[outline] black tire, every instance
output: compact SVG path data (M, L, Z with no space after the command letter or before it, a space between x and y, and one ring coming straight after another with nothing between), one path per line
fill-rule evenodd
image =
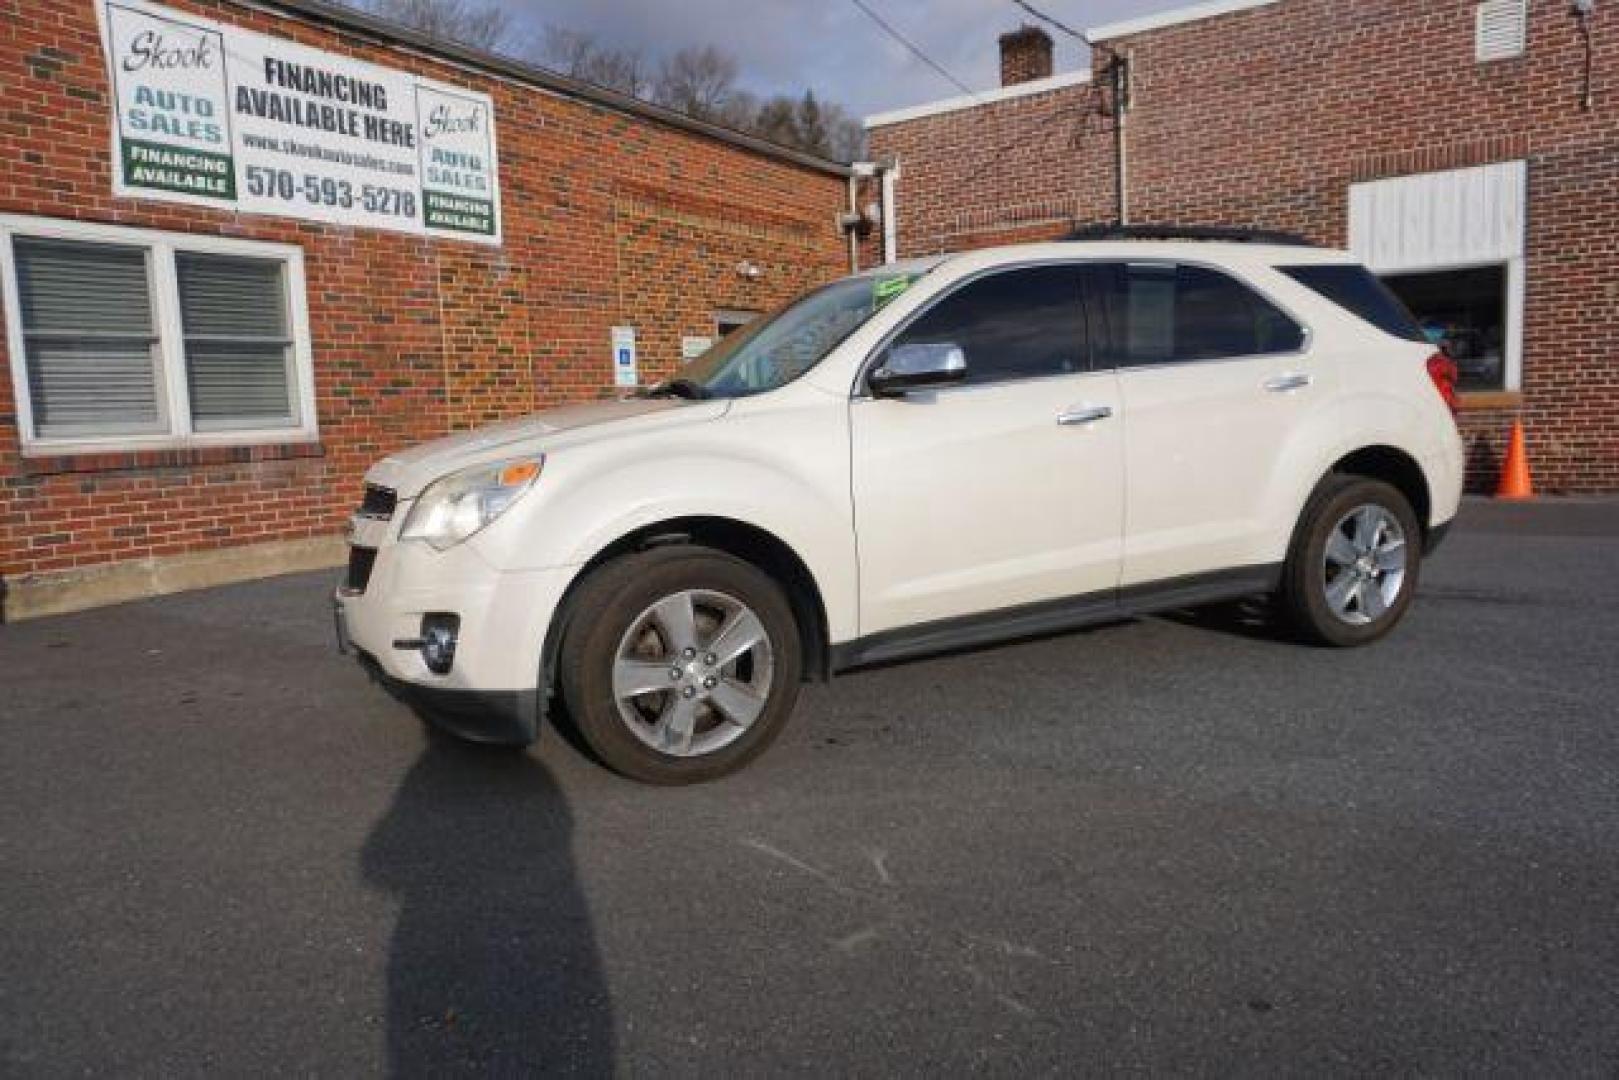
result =
M1323 481L1312 495L1300 517L1284 568L1279 598L1282 612L1297 635L1310 642L1335 647L1350 647L1368 644L1386 635L1400 622L1412 601L1418 585L1423 542L1420 524L1409 502L1400 491L1388 483L1357 475L1335 474ZM1359 507L1379 507L1397 521L1405 542L1404 576L1393 599L1381 613L1369 619L1365 611L1351 614L1368 620L1356 625L1334 611L1326 593L1329 580L1326 558L1327 546L1340 522Z
M558 674L567 709L579 735L601 762L622 775L649 783L671 785L705 782L734 772L766 749L784 727L797 700L802 672L802 649L796 621L784 591L757 567L708 548L683 546L657 548L620 557L599 568L580 586L560 652ZM651 606L668 597L691 591L710 592L734 599L751 611L763 626L771 654L772 669L762 711L733 741L708 753L684 756L659 750L638 737L631 725L641 719L635 705L629 707L636 720L625 719L614 693L614 667L626 636ZM708 734L721 727L721 714L703 705ZM652 693L648 709L667 708L672 699Z

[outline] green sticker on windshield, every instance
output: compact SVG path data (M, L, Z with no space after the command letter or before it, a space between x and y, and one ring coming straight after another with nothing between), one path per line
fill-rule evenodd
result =
M881 278L875 280L873 284L873 296L875 308L879 309L904 292L911 283L911 278L902 276L901 277Z

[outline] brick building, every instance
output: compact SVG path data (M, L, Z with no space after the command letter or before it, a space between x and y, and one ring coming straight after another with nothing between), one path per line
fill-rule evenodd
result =
M316 0L174 0L161 7L134 0L0 0L0 148L0 258L6 326L0 404L0 612L17 617L213 581L336 562L365 467L389 451L445 433L661 377L730 326L848 268L852 251L839 223L853 193L848 169L514 63L433 41Z
M1090 69L1054 75L1048 35L1027 27L1002 38L1002 88L870 117L871 156L889 166L888 256L904 256L1061 236L1076 224L1117 221L1121 208L1132 223L1208 223L1285 229L1352 251L1389 282L1460 362L1472 486L1492 484L1511 422L1523 418L1538 486L1554 492L1619 491L1619 47L1619 7L1599 0L1587 12L1563 0L1218 0L1087 32L1093 47Z

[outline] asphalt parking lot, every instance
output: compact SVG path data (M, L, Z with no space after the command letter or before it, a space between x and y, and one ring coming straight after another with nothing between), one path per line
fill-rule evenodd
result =
M551 733L527 754L477 749L436 737L332 649L326 575L302 575L0 628L0 1070L12 1075L581 1071L591 1073L1185 1072L1615 1074L1619 1050L1619 502L1510 507L1470 502L1402 630L1372 649L1337 653L1289 645L1235 611L1152 619L864 673L808 689L793 727L767 756L737 778L694 790L646 789L604 773Z

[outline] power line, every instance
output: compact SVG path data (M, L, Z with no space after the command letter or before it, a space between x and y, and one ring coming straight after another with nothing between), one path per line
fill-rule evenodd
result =
M862 0L850 0L853 4L890 36L948 81L968 95L976 99L977 95L973 90L894 28Z
M1037 19L1047 23L1067 35L1083 42L1087 41L1085 35L1071 28L1055 18L1041 11L1025 0L1012 0L1012 2Z

